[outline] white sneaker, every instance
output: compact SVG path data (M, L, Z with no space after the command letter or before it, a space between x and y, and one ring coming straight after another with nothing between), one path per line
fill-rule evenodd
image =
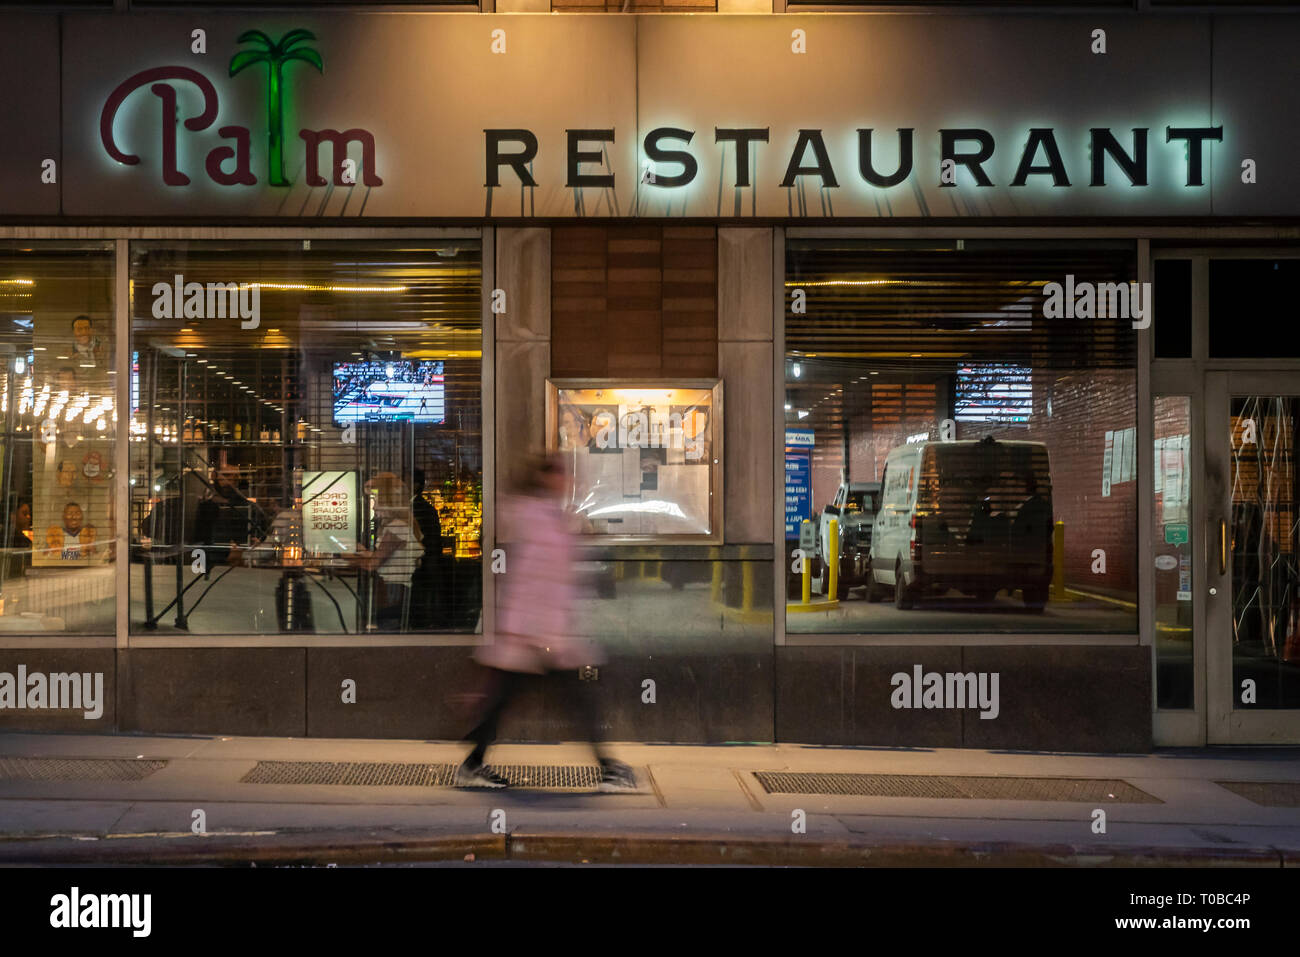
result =
M454 787L477 787L498 789L508 787L508 780L483 765L473 766L466 763L458 767L454 781Z
M638 785L635 774L632 768L621 762L611 760L601 761L601 779L598 790L603 793L638 791Z

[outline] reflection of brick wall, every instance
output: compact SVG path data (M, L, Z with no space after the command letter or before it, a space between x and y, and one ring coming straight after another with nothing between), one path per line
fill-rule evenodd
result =
M828 452L814 452L811 470L812 482L812 507L814 519L825 506L831 502L838 488L842 466L842 456L833 448Z
M958 439L977 439L990 434L996 438L1040 441L1047 444L1052 473L1054 519L1065 523L1066 581L1071 585L1104 593L1136 594L1137 502L1137 479L1112 484L1110 497L1101 495L1106 432L1132 428L1136 425L1135 376L1132 372L1109 371L1035 372L1033 376L1033 411L1029 427L1010 427L976 423L958 423ZM1092 550L1100 548L1106 552L1106 575L1092 574Z
M888 455L893 449L906 443L909 436L925 432L932 438L938 438L937 388L934 383L885 383L872 385L871 394L872 413L871 420L872 431L866 441L870 448L875 467L869 479L864 473L861 479L879 481Z
M1261 516L1264 524L1261 533L1272 548L1276 547L1281 555L1289 555L1293 552L1291 528L1295 527L1293 488L1293 437L1295 422L1286 409L1287 400L1274 397L1253 397L1248 400L1236 400L1233 406L1244 406L1244 413L1230 415L1233 461L1232 501L1235 515L1240 512L1239 506L1249 506L1253 514ZM1255 434L1253 441L1246 441L1247 421L1253 423Z
M1180 437L1190 433L1188 402L1182 397L1156 397L1153 403L1154 440ZM1154 576L1156 605L1168 605L1176 607L1179 577L1177 570L1165 571L1157 570ZM1164 544L1164 492L1154 493L1154 555L1170 555L1177 558L1179 554L1178 546ZM1190 481L1190 468L1184 466L1184 479ZM1154 469L1161 469L1161 463L1157 458L1152 465Z
M851 480L857 482L873 481L878 477L876 449L872 441L872 425L870 409L860 404L853 408L848 417L849 447L849 471Z

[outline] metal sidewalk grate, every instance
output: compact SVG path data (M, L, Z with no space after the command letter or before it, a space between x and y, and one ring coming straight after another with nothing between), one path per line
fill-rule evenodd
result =
M769 794L851 795L855 796L1109 803L1156 804L1163 802L1123 781L1114 779L1084 779L836 773L754 772L754 776Z
M338 762L260 761L240 779L240 783L261 784L382 786L450 786L456 766L449 764Z
M167 765L164 760L38 758L9 757L0 759L0 780L37 781L128 781L141 780Z
M1250 782L1216 781L1218 785L1260 806L1300 808L1300 782Z
M341 785L380 787L393 786L452 787L457 764L334 762L259 761L239 782L254 784ZM601 780L598 766L504 765L488 765L490 769L503 776L512 787L557 790L595 790Z
M512 787L564 790L595 790L600 784L600 768L594 765L564 766L491 765L492 769L506 778Z

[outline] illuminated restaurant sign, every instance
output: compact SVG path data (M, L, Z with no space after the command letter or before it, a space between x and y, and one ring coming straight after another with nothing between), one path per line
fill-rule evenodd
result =
M920 17L908 15L477 15L419 13L205 14L200 24L187 14L64 16L54 58L61 72L57 142L30 124L41 156L62 156L38 207L60 217L305 221L371 219L515 220L577 218L885 220L1300 216L1300 179L1289 176L1300 141L1290 116L1300 115L1300 96L1288 66L1300 41L1300 18L1279 18L1264 32L1233 16ZM35 205L31 188L9 190L13 203ZM1092 41L1096 28L1108 34L1103 52Z
M842 158L838 173L820 129L800 129L778 186L792 188L802 176L816 177L822 187L838 189L845 167L851 167L866 185L884 189L903 184L914 170L914 128L897 129L892 170L879 171L872 144L874 130L858 128L856 156ZM1132 128L1130 146L1124 146L1110 128L1090 128L1087 153L1079 164L1087 170L1087 186L1106 186L1108 158L1132 186L1149 186L1148 127ZM972 186L986 188L995 186L985 167L997 150L992 132L978 128L939 129L940 161L934 173L939 186L957 187L959 166ZM696 138L693 130L665 127L650 130L644 137L643 152L647 158L641 183L662 188L689 186L699 174L699 161L686 147ZM538 186L529 168L538 155L538 137L527 129L488 129L486 133L487 187L501 187L501 169L508 166L522 186ZM1026 131L1010 186L1026 186L1030 175L1049 176L1055 188L1073 185L1053 128L1033 128ZM567 188L614 188L614 172L582 172L583 165L599 163L603 154L590 146L617 141L615 129L567 130ZM1185 186L1205 186L1206 144L1223 141L1223 127L1166 127L1163 140L1173 146L1173 155L1186 158ZM734 187L750 187L754 151L771 140L771 128L713 128L714 143L734 145ZM659 163L671 164L672 173L659 168ZM504 149L507 143L519 147L511 152Z

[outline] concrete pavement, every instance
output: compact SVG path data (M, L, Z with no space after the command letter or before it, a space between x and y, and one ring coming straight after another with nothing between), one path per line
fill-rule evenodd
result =
M246 783L240 780L262 761L453 765L467 752L464 744L417 741L26 734L0 734L0 863L355 863L509 858L513 860L856 865L1221 865L1300 866L1300 750L1235 749L1104 755L772 745L720 746L612 745L614 754L638 770L639 791L619 794L518 788L491 791L420 785ZM873 779L880 795L769 793L755 772L893 776ZM499 745L488 757L496 765L588 765L591 752L581 745ZM166 762L137 780L91 780L105 759ZM1290 785L1264 795L1218 782ZM1073 800L1062 778L1079 780L1089 799ZM1105 813L1105 833L1097 833L1098 810ZM955 797L951 782L976 796ZM827 790L856 779L834 779ZM200 816L205 834L192 833Z

